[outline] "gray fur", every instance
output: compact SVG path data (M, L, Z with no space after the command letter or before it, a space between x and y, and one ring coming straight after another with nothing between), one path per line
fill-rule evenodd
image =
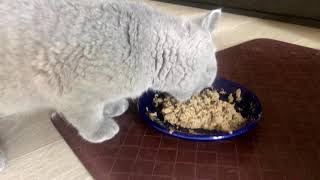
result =
M202 18L192 21L187 18L169 16L156 11L141 3L125 1L99 0L84 1L66 0L0 0L0 7L0 99L0 113L4 116L44 106L55 107L57 111L62 112L68 121L78 129L80 135L89 141L98 143L111 138L120 130L113 117L120 115L128 108L127 98L138 97L143 92L150 88L170 93L180 100L185 100L212 83L215 78L217 71L215 55L215 48L210 34L221 12L217 10Z

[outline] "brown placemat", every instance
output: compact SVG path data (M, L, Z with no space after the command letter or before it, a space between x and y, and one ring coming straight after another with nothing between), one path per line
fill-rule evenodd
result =
M257 128L244 136L230 140L218 142L197 142L180 140L160 134L146 125L138 115L135 108L131 107L129 111L118 119L121 131L113 140L98 144L90 144L81 139L73 128L62 120L58 118L54 120L54 124L77 156L95 179L100 180L112 179L163 180L176 179L187 180L191 179L212 180L311 180L320 179L320 170L319 166L320 158L320 120L319 116L320 108L320 51L277 41L265 39L257 39L222 51L218 53L219 74L223 76L246 86L257 94L263 104L263 119Z

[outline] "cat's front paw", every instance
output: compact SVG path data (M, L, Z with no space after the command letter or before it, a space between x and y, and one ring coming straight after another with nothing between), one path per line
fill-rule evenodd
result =
M117 123L112 119L105 119L101 124L101 125L98 130L95 131L91 133L79 133L84 139L92 143L101 143L107 140L109 140L113 138L119 131L119 127Z
M3 171L5 169L7 161L5 154L0 150L0 171Z
M121 115L127 110L129 106L129 102L125 99L121 99L121 100L111 103L106 103L104 107L104 112L103 112L105 116L110 117L116 117Z
M53 112L51 115L51 120L54 120L52 121L57 120L62 118L63 120L64 118L64 117L62 113L58 112Z

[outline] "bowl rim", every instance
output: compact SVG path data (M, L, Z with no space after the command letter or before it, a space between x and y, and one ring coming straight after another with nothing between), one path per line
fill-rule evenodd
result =
M137 103L139 114L143 119L145 121L153 128L167 135L173 136L182 139L198 141L214 141L226 139L230 139L244 134L250 131L256 127L258 123L261 119L263 113L262 110L262 105L258 97L252 91L238 83L226 79L221 77L217 77L215 81L212 83L212 87L214 85L216 81L224 81L230 84L233 84L233 86L240 88L242 91L249 92L253 99L255 103L255 108L254 113L257 117L252 120L242 127L236 130L231 133L224 133L204 134L195 134L176 131L174 131L170 133L168 129L163 127L158 123L150 119L146 114L146 110L145 108L141 110L140 106L144 107L141 102L143 98L148 93L154 93L154 94L158 91L149 90L143 93L143 95L139 97Z

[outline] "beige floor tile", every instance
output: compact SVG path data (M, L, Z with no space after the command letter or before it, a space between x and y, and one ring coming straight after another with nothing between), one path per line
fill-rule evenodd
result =
M225 30L220 30L218 26L217 32L215 34L215 39L219 50L220 49L224 49L238 44L252 39L261 38L267 38L274 39L290 43L293 43L313 48L320 48L320 29L311 28L297 25L289 24L267 20L261 20L252 21L238 26L234 28L222 28Z
M0 173L0 179L3 180L91 180L92 178L76 157L68 147L68 145L62 140L53 143L45 146L37 150L13 160L9 161L8 166L4 171Z
M49 110L44 109L36 112L26 114L22 114L9 117L1 119L0 124L0 131L1 143L6 153L9 160L17 158L33 151L37 149L61 139L60 134L56 130L50 121L49 114Z

